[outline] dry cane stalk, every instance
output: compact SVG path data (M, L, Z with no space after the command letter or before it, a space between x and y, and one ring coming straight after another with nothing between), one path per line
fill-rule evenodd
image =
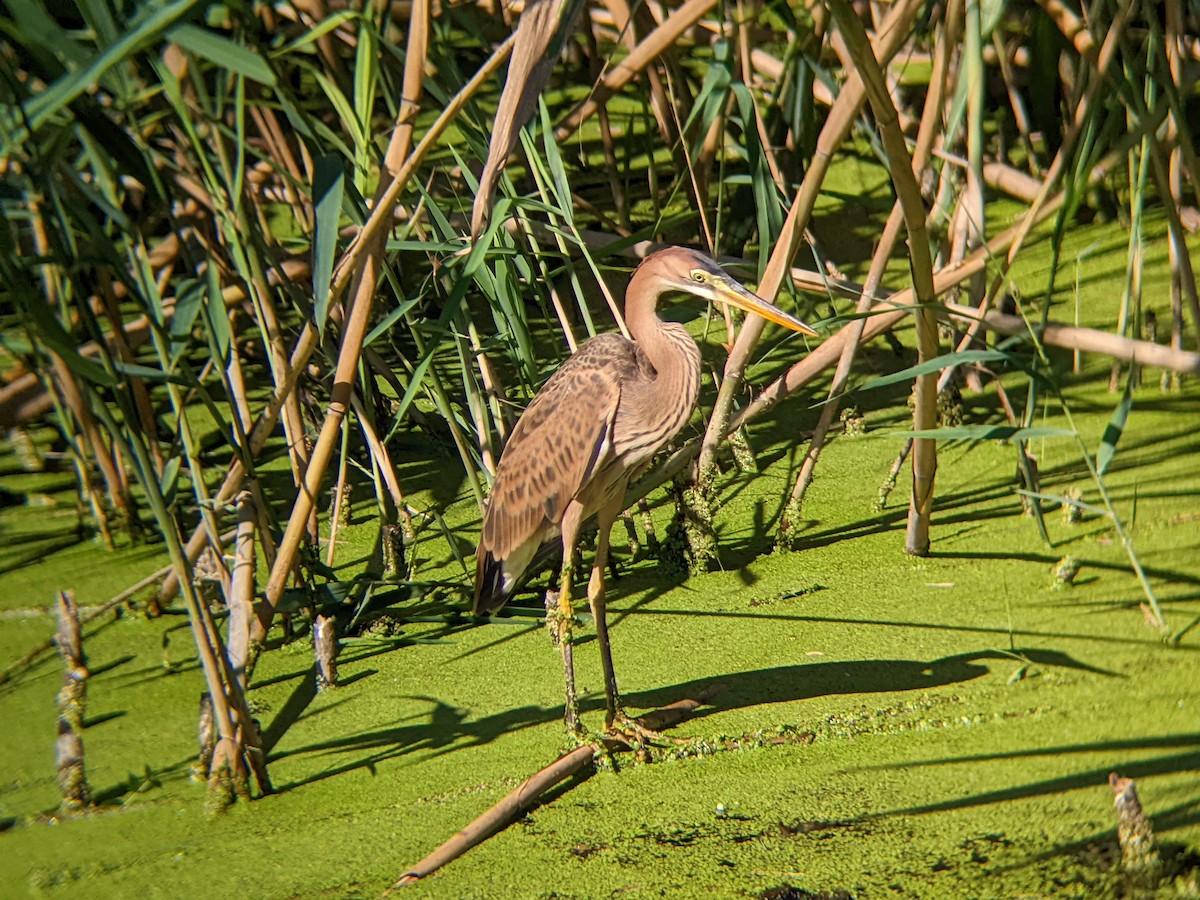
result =
M299 547L333 451L351 396L379 277L382 271L386 232L380 220L390 221L400 191L394 187L401 182L406 170L410 171L416 155L408 153L412 137L412 125L421 91L428 36L428 2L418 2L413 8L400 110L384 161L386 186L377 193L370 222L380 221L374 232L363 231L360 235L362 268L357 272L353 299L348 307L328 410L268 579L266 595L252 633L252 640L256 645L264 639L277 605L297 558ZM344 264L340 271L350 271Z
M555 59L550 49L559 30L567 31L573 28L573 22L564 21L564 15L577 16L581 7L566 0L532 0L523 7L514 36L514 47L501 95L493 119L486 161L480 174L471 214L470 239L473 244L485 231L492 211L495 188L513 150L519 139L519 133L534 111L543 88L548 83ZM396 166L402 162L408 151L405 147L403 153L397 155Z
M385 444L378 436L357 393L353 393L350 398L365 440L387 488L400 523L404 544L409 545L416 539L408 507Z
M631 9L627 0L604 0L604 4L612 17L614 26L618 31L621 41L629 52L633 52L637 47L640 35L652 33L657 23L645 4L638 3ZM671 125L678 118L678 113L669 100L667 90L655 67L647 65L644 71L650 90L650 105L662 138L669 145L675 143ZM666 52L672 51L670 46Z
M566 779L589 768L598 750L590 745L584 745L563 756L525 781L482 815L403 874L392 887L392 891L413 884L465 853L502 829L538 802L545 793ZM710 701L723 687L717 684L694 698L688 698L643 715L638 722L655 730L675 724ZM605 750L610 751L625 748L624 743L606 738L603 742Z
M462 855L499 831L533 805L552 787L592 765L595 749L586 745L578 748L532 776L485 813L403 874L393 886L392 890L411 885Z
M254 606L256 557L255 550L256 507L249 491L243 491L237 499L238 523L234 565L228 602L229 613L227 651L233 674L244 691L246 685L246 669L250 650L249 641Z
M326 559L326 567L333 567L337 541L337 534L344 520L349 521L348 508L348 485L346 480L348 455L349 421L343 418L342 427L342 439L337 478L334 490L330 519L330 525Z
M640 72L646 69L650 63L672 47L683 33L696 24L715 4L717 0L690 0L672 12L663 24L649 34L623 59L610 69L607 75L593 90L587 99L569 113L555 130L555 139L561 144L602 106Z
M994 280L990 293L995 295L1030 231L1040 219L1039 214L1055 189L1073 153L1075 145L1083 130L1088 114L1096 95L1105 82L1107 71L1115 55L1124 26L1132 12L1134 0L1126 0L1117 10L1096 59L1094 75L1075 110L1075 116L1064 134L1062 143L1031 206L1031 211L1021 220L1020 229L1009 245L1006 256ZM1142 120L1142 127L1130 130L1143 134L1151 133L1160 118L1156 111ZM1127 138L1119 146L1131 146ZM1046 5L1053 5L1056 0L1046 0ZM1148 126L1146 118L1154 121L1153 126ZM1112 153L1105 159L1112 159Z
M74 416L100 470L111 500L125 517L127 530L132 536L138 533L137 514L129 488L118 458L110 452L70 368L58 354L47 348L52 364L53 375L47 377L48 385L61 399L64 405ZM54 258L38 201L30 204L33 243L36 253L45 258ZM53 309L61 302L57 277L57 266L47 265L44 269L43 281L48 305ZM93 508L98 505L94 499Z
M856 72L847 78L818 138L816 151L794 200L758 288L758 293L766 300L773 301L784 283L819 194L821 184L832 160L833 153L849 132L865 98L862 80ZM697 476L702 485L711 478L717 449L731 431L730 422L734 401L741 388L743 376L751 354L765 326L765 320L750 315L743 323L726 363L722 380L701 448ZM886 61L896 53L908 35L912 23L923 4L917 0L906 0L894 7L878 38L878 57Z
M1193 93L1195 77L1194 67L1183 62L1188 58L1194 59L1200 56L1200 42L1188 35L1181 0L1166 0L1166 26L1165 30L1167 58L1170 71L1169 80L1180 99L1190 97ZM1167 134L1169 139L1176 140L1183 155L1183 161L1195 191L1200 190L1200 159L1197 154L1191 130L1187 123L1184 111L1174 107L1172 111L1171 124ZM1146 4L1148 17L1157 13L1150 4Z
M827 401L822 410L784 517L779 528L780 539L786 544L794 517L799 514L807 488L810 483L829 428L839 408L839 396L849 376L867 322L866 318L858 318L847 325L850 330L843 347L829 391ZM952 0L947 9L941 39L937 42L930 91L926 98L913 159L913 174L921 174L928 162L939 122L943 96L948 92L950 54L947 49L955 45L963 5L962 0ZM870 310L903 221L902 207L895 204L872 260L866 281L855 312L861 316Z
M91 790L86 778L82 737L87 680L89 675L82 646L82 638L78 609L72 592L59 592L57 602L59 625L56 641L65 666L63 685L57 697L57 739L55 749L58 782L62 793L61 806L64 812L77 812L91 806Z
M938 356L938 338L934 307L936 296L926 220L927 214L897 115L878 61L872 52L865 30L847 0L830 0L830 8L849 47L873 110L887 157L898 200L902 208L909 238L909 251L914 291L919 309L915 313L919 364ZM929 526L937 462L935 440L916 439L913 451L913 487L905 549L911 555L926 555L929 550ZM936 427L937 374L930 373L917 377L914 394L914 430L926 430Z

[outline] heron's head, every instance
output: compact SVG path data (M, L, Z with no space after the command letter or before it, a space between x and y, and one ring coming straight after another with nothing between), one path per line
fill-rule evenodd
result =
M657 281L661 290L687 293L709 301L735 307L759 316L793 331L812 336L818 335L811 327L758 296L728 274L712 259L699 251L680 247L671 247L648 256L639 267L639 271Z

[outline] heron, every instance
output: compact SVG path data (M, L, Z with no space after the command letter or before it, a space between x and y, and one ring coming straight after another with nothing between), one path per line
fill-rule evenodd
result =
M473 604L475 614L495 614L505 605L542 546L561 539L562 563L558 591L546 594L547 624L562 653L566 689L565 722L569 733L582 738L575 691L572 640L573 556L582 526L596 516L598 533L587 595L594 621L603 670L606 704L605 733L646 735L647 731L627 716L621 702L611 656L605 609L605 575L611 528L623 509L627 486L686 424L696 406L701 380L701 356L697 344L682 324L665 322L657 314L658 302L667 295L686 294L755 314L796 332L816 337L814 329L748 290L704 253L683 247L668 247L646 257L633 273L625 294L625 317L631 339L617 333L603 333L588 340L553 373L520 416L501 454L482 521Z

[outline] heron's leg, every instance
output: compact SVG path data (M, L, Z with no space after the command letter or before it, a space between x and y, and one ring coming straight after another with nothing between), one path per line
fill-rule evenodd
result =
M562 653L565 687L565 708L564 719L568 732L579 737L582 733L578 719L578 709L575 684L572 635L573 625L572 590L574 553L578 537L582 507L573 501L568 507L561 524L563 555L560 588L557 598L557 609L551 609L551 597L547 594L547 607L548 623Z
M611 528L622 510L623 488L609 507L601 509L598 513L599 530L594 563L588 587L588 597L595 624L604 674L606 698L606 712L605 731L620 736L632 745L684 742L677 739L670 739L652 729L648 728L626 714L621 702L612 659L606 619L605 574Z
M600 510L598 514L598 534L593 567L588 588L588 597L595 624L603 669L606 699L606 710L605 729L611 730L621 708L607 629L605 595L605 571L609 549L611 527L620 512L620 504L623 498L623 490L615 502L608 507Z

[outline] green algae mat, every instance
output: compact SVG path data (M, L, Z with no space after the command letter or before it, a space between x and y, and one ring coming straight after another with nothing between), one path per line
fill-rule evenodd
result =
M715 689L712 701L669 732L698 742L642 764L624 753L554 790L521 820L403 893L419 897L1174 897L1200 894L1200 385L1163 392L1156 373L1145 372L1104 482L1169 627L1165 640L1073 438L1034 440L1044 494L1077 491L1089 508L1076 523L1045 502L1047 542L1016 491L1014 448L994 441L942 444L931 557L913 560L902 553L907 491L903 480L881 511L874 504L900 441L882 434L906 427L903 395L859 397L863 435L839 435L822 456L793 552L773 552L771 538L804 447L794 442L816 416L800 399L751 431L763 471L722 480L717 524L723 570L684 579L650 559L617 555L621 574L609 593L616 670L630 711L641 712ZM528 592L503 623L480 625L444 617L445 587L414 594L342 646L339 688L318 692L306 637L263 654L249 695L267 740L274 794L211 816L192 773L201 678L184 616L105 615L84 629L90 671L83 742L96 811L76 818L56 814L55 705L62 664L48 655L0 685L0 897L372 897L563 750L561 666ZM10 448L1 459L5 489L25 502L0 511L0 664L10 664L53 633L52 592L70 587L84 607L97 605L164 564L153 546L111 553L80 539L68 477L22 474ZM1163 864L1153 888L1122 875L1110 773L1134 779ZM1068 353L1056 361L1083 445L1096 452L1117 406L1105 360L1088 356L1075 376ZM585 722L598 728L604 713L598 649L585 622L576 658ZM364 504L339 550L340 576L360 570L376 528ZM430 537L417 545L423 568L444 582L467 582L447 544ZM471 502L461 498L446 511L468 555L479 523ZM994 390L964 400L965 422L1000 421ZM403 459L411 484L437 470L415 453ZM660 536L670 513L660 493L653 498ZM1118 294L1111 278L1095 277L1088 290ZM1049 403L1042 424L1062 427L1061 410ZM898 369L909 363L872 354L870 361Z

